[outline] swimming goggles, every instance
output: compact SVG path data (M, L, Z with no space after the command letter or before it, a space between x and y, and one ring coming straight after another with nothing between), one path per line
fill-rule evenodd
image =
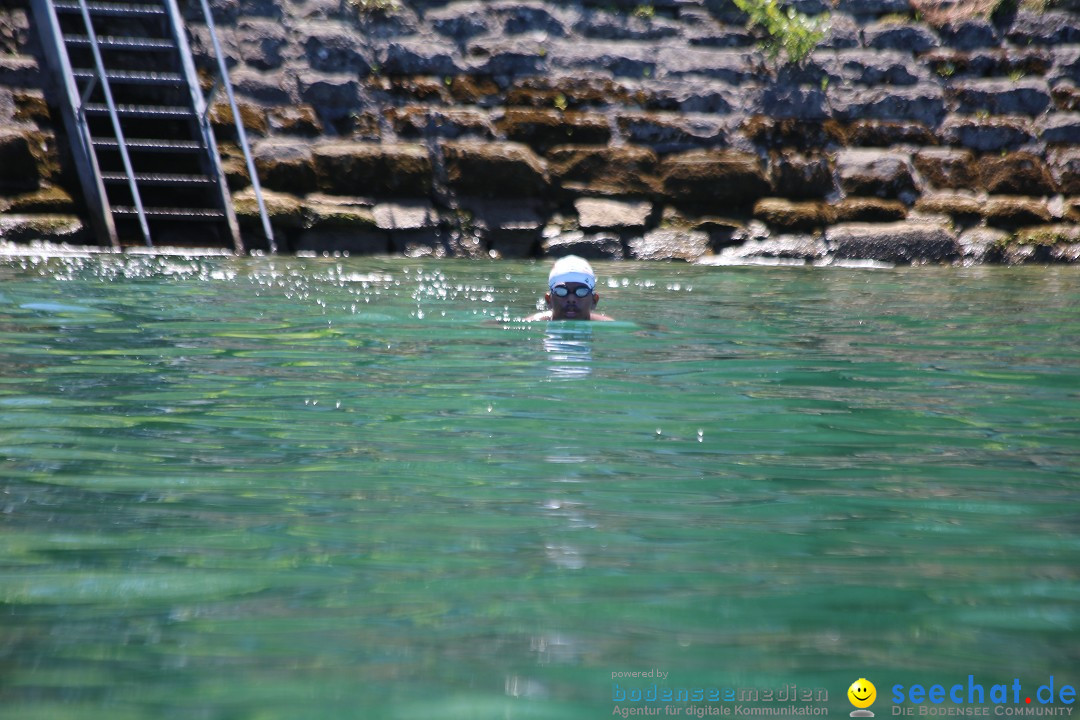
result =
M585 285L580 285L573 290L574 295L579 298L583 298L589 295L593 292L592 289ZM564 285L558 285L551 288L551 292L558 297L565 297L570 294L571 291Z

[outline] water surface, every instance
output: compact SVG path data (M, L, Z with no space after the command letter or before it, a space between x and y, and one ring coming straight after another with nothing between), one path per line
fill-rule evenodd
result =
M612 716L613 672L662 669L670 686L827 688L830 715L848 715L847 686L861 676L878 684L880 717L893 683L1011 683L1080 682L1080 268L919 268L888 270L693 267L679 264L600 264L602 308L619 322L587 325L515 322L533 311L548 268L540 264L328 258L162 258L107 256L0 260L0 719L599 718Z

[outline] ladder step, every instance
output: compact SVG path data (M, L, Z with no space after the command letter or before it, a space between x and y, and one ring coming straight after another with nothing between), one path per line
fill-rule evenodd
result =
M87 2L87 8L91 15L122 17L140 17L161 16L165 15L165 10L162 6L147 4L101 2ZM79 2L61 1L53 3L56 11L71 13L81 13Z
M128 117L157 118L190 117L194 115L193 111L189 108L181 106L126 105L116 105L117 115ZM98 103L89 103L84 106L86 113L97 115L109 115L109 109L107 105Z
M168 72L118 71L107 71L106 76L109 81L119 83L142 84L176 85L182 83L183 79L180 74ZM77 68L72 71L74 77L87 80L96 78L97 74L93 69L85 68Z
M153 139L127 139L125 145L129 151L134 150L150 152L164 152L168 153L179 152L201 152L203 148L202 144L197 141ZM107 150L119 150L119 144L117 140L108 138L93 138L92 142L95 147Z
M183 220L204 220L209 221L225 219L225 214L219 210L199 208L144 208L144 213L147 218L156 219ZM122 206L112 206L113 215L125 217L137 217L138 213L136 207Z
M213 180L205 175L154 173L143 174L135 173L135 179L138 184L145 185L174 186L213 185ZM102 172L102 178L105 182L114 183L128 183L127 174L120 172Z
M173 40L139 37L101 36L98 40L98 47L106 49L117 49L139 51L156 51L171 50L176 47ZM91 46L90 37L83 35L67 35L64 40L70 45L79 46Z

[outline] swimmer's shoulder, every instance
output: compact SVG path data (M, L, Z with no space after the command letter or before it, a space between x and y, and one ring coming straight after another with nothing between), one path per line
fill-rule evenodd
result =
M523 322L551 321L552 317L551 310L539 312L524 318ZM590 319L592 321L611 322L615 320L614 318L603 314L595 312L591 314Z

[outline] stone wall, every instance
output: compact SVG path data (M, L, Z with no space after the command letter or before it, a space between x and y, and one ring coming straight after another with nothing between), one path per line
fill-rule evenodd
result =
M794 0L791 5L806 14L831 13L831 30L801 68L767 62L743 16L728 0L576 0L402 0L385 12L359 0L217 0L214 8L282 250L527 257L574 252L588 257L741 261L754 257L807 262L849 257L889 262L1066 261L1080 256L1080 1L1058 0L1039 10L993 2L948 4L946 0ZM0 238L86 239L73 173L69 171L26 7L18 0L0 9L0 223ZM237 211L256 245L255 201L221 109L216 114ZM205 28L191 26L198 63L210 67Z

